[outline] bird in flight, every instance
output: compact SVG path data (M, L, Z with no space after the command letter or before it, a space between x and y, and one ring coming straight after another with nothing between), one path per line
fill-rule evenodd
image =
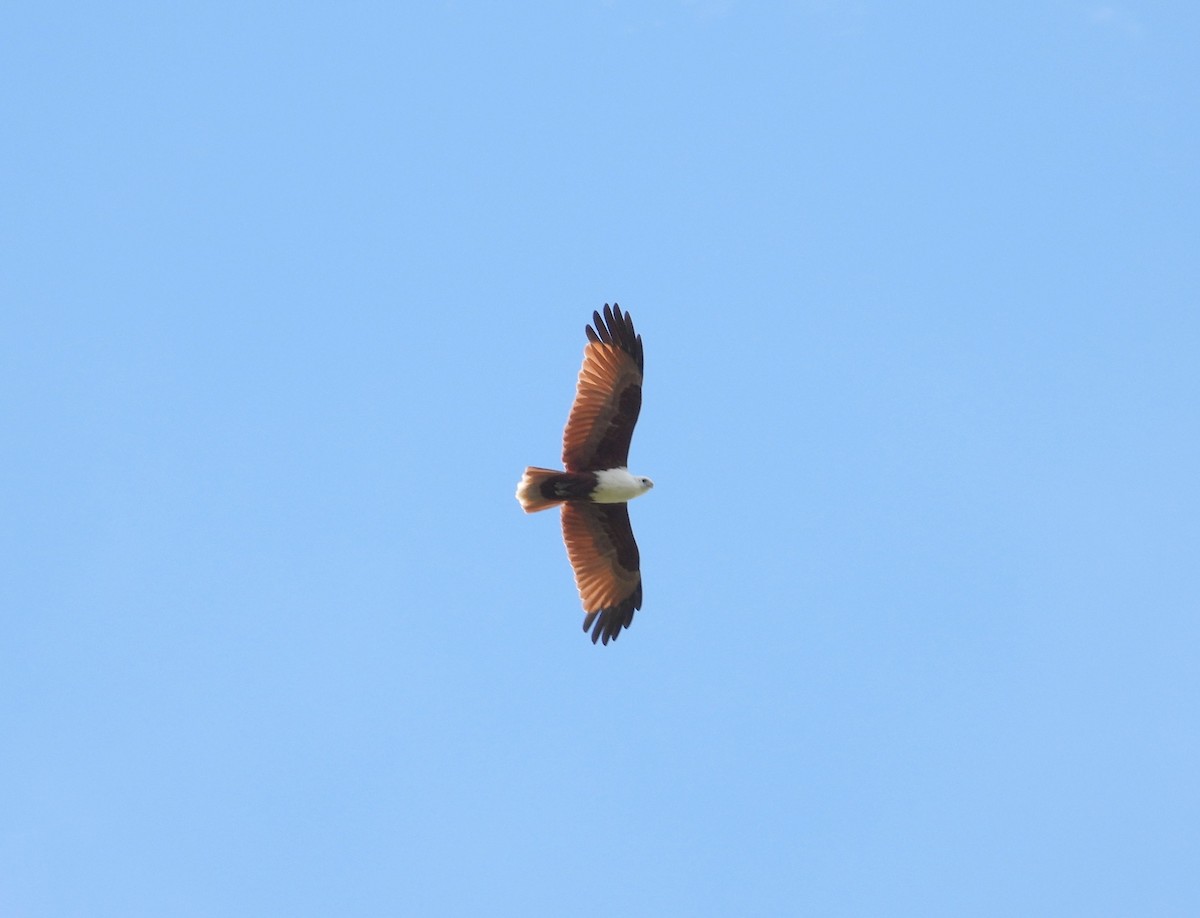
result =
M615 640L643 603L639 553L630 524L627 502L653 488L651 479L630 474L627 467L630 443L642 402L643 346L628 313L623 313L618 305L605 304L603 313L593 312L593 324L585 328L588 340L578 380L576 396L566 424L562 459L565 471L529 466L518 484L516 496L525 512L532 513L560 505L564 541L584 610L583 631L591 631L591 642Z

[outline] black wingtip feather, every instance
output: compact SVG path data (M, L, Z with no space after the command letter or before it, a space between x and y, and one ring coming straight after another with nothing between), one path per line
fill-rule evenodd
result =
M621 630L630 627L636 610L642 607L642 584L639 582L634 593L616 605L585 613L582 630L586 633L590 631L592 644L599 642L605 645L619 637Z
M593 312L593 326L588 326L585 331L590 342L612 344L618 347L634 359L639 369L644 371L643 349L641 336L636 333L630 314L621 310L617 303L610 304L605 303L603 315L598 311Z
M599 311L594 311L593 316L593 321L596 332L603 343L612 343L613 340L611 332L605 320L601 315Z
M591 631L591 640L593 644L601 643L606 646L610 640L615 641L619 636L622 629L630 627L634 613L633 609L624 610L618 607L602 610L585 616L583 627L584 633Z

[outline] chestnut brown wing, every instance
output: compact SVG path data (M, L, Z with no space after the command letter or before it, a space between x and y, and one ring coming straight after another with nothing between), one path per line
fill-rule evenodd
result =
M584 502L568 502L562 506L562 523L564 539L585 614L583 630L592 632L592 641L602 640L604 644L617 637L621 629L630 625L634 612L642 605L642 586L639 551L630 525L627 504L599 504Z
M568 471L587 471L627 467L630 444L642 402L643 357L641 337L636 334L631 318L614 305L611 309L606 303L603 315L594 311L593 326L586 327L588 339L577 386L577 392L564 433L563 462Z

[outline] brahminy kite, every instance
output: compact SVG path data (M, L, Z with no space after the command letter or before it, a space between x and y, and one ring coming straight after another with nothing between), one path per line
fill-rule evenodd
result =
M565 472L529 466L517 486L516 497L527 514L560 505L564 540L584 610L583 631L591 631L591 642L615 640L643 603L639 553L630 524L627 502L653 488L651 479L630 474L627 468L630 443L642 402L643 348L629 314L605 303L603 315L593 312L593 326L586 327L587 340L574 403L564 431L563 460Z

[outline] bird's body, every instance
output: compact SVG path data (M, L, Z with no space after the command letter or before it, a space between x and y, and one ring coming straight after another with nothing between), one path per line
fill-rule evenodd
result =
M627 467L630 442L640 409L643 372L642 343L627 313L605 304L603 316L595 311L592 326L586 328L588 343L578 381L577 393L564 433L563 461L566 471L527 467L515 493L524 510L530 513L561 505L564 538L585 612L584 629L606 644L631 623L634 611L641 608L642 590L639 553L629 521L627 502L653 488L652 480L630 474Z
M529 467L518 486L517 498L528 512L534 512L568 500L581 500L596 503L623 503L642 495L654 486L650 479L631 475L626 468L599 470L592 472L568 472Z
M598 503L613 503L626 502L644 494L653 487L653 482L648 478L631 475L626 468L618 468L595 472L597 483L591 497L592 501Z

